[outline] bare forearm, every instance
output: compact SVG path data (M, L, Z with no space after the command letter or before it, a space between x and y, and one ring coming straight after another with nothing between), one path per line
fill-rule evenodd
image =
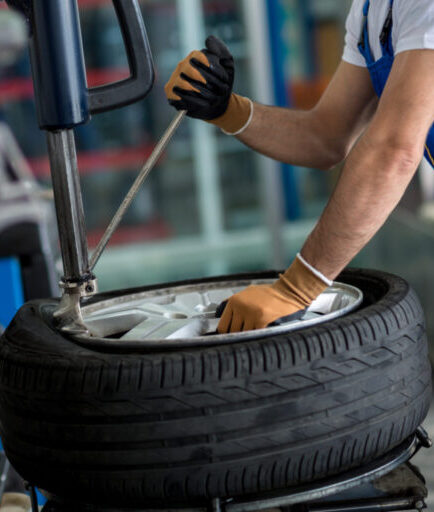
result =
M337 157L333 147L325 142L324 134L322 132L322 128L316 120L314 111L302 111L285 108L272 107L254 103L254 114L251 124L237 139L258 152L282 162L308 167L327 168L336 163Z
M404 51L397 56L376 112L368 128L350 153L335 191L317 226L311 234L302 250L302 254L308 262L329 278L334 279L339 273L375 234L396 206L413 176L422 157L427 134L434 120L434 97L432 93L432 86L434 75L434 51Z
M364 129L375 111L378 101L372 88L368 71L360 67L341 62L331 82L314 108L305 111L265 106L257 103L254 104L254 114L251 124L238 138L251 148L277 160L296 165L325 169L332 167L345 158L349 151Z
M342 270L376 233L399 202L417 167L417 159L402 151L390 149L380 149L370 146L366 138L362 138L349 156L335 191L319 222L309 237L302 250L302 254L308 262L330 279L334 279Z

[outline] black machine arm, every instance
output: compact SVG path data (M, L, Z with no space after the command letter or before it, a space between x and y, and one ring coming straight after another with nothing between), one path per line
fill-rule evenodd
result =
M33 78L39 125L41 129L54 130L69 129L87 122L91 114L103 112L128 105L145 97L151 90L154 80L154 72L152 56L138 0L113 0L114 6L122 33L130 69L130 77L122 81L90 89L87 86L80 22L76 0L6 0L9 5L22 13L27 18L30 28L30 46Z
M125 44L130 70L130 78L116 83L94 88L89 91L90 109L91 113L98 113L124 106L139 100L148 94L154 82L154 71L150 49L143 20L141 15L139 6L136 1L127 0L113 0Z

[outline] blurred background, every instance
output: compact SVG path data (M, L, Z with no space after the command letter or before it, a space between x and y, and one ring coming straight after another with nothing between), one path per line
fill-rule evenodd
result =
M236 140L201 122L186 120L162 159L145 184L96 269L101 291L218 274L285 267L299 250L326 203L338 176L339 168L329 172L287 166L257 155ZM346 18L352 0L140 0L154 57L157 79L152 93L142 102L120 110L94 117L91 123L76 130L80 173L90 248L94 247L155 143L175 113L165 100L163 87L179 60L193 49L202 48L207 35L215 34L227 43L236 60L236 91L263 103L302 108L312 108L327 85L341 58ZM429 313L434 300L434 275L431 264L434 251L434 174L423 167L414 179L402 204L382 230L353 264L398 273L409 280L424 301L430 333L434 332L434 318ZM0 118L11 127L39 183L50 188L49 167L44 136L37 127L27 50L22 50L17 59L0 67ZM79 0L82 21L89 86L122 79L127 75L127 63L122 39L110 0Z

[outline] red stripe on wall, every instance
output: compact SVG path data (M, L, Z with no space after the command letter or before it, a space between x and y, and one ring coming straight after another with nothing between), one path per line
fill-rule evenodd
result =
M78 153L78 165L81 176L82 175L98 172L106 172L110 170L135 169L139 170L151 153L154 146L149 144L145 144L140 146L132 148L125 148L97 151L84 152ZM50 167L48 157L37 158L29 159L29 163L36 177L42 178L50 175Z

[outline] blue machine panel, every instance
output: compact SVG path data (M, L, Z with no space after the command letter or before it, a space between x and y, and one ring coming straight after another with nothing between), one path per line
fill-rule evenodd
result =
M13 258L0 258L0 325L6 328L19 308L21 307L24 302L23 287L19 259L11 257ZM38 503L40 505L44 504L47 500L37 491ZM0 453L3 449L0 439Z
M17 311L22 305L24 301L22 280L19 262L17 258L5 258L0 260L0 323L4 328L8 325Z

